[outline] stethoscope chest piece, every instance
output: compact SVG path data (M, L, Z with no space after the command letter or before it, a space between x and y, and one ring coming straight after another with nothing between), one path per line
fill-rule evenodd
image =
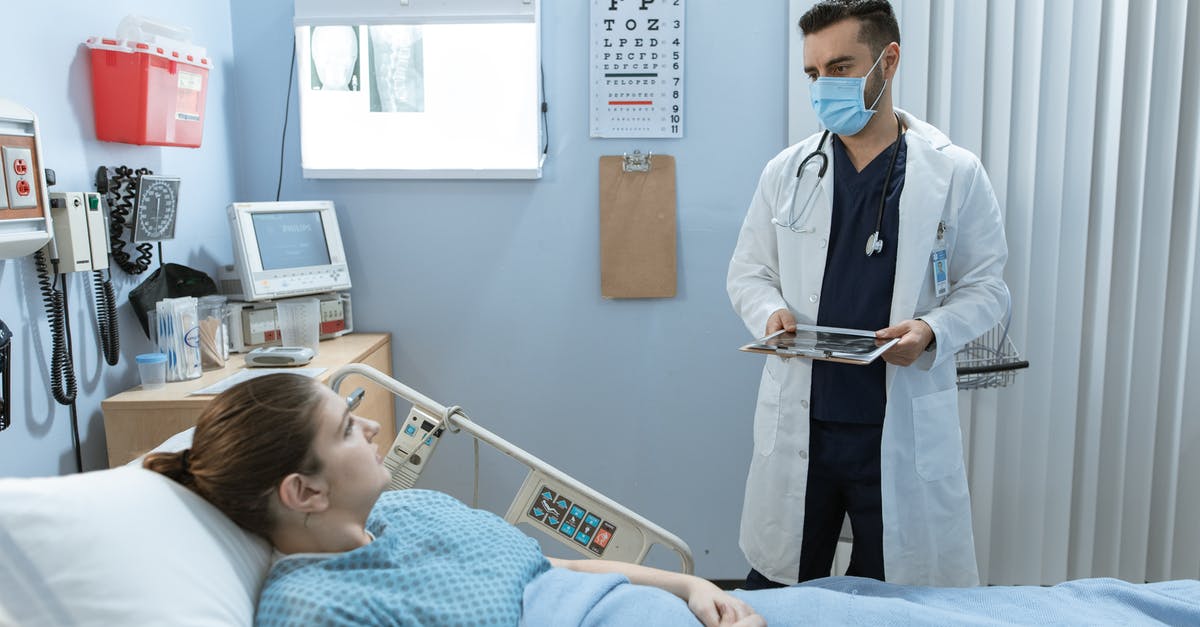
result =
M877 230L868 237L865 248L865 253L868 257L882 252L884 243Z

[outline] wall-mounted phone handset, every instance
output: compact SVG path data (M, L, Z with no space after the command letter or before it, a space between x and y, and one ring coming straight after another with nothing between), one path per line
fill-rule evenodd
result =
M0 431L7 429L11 423L11 404L10 369L12 334L10 330L4 322L0 319Z
M163 263L161 241L174 239L174 235L178 206L180 182L178 177L160 176L145 168L134 170L125 166L118 166L113 177L109 180L107 168L101 167L97 173L97 189L109 199L111 221L110 226L111 244L114 258L123 269L135 274L143 272L147 269L150 261L151 242L158 242L159 264ZM124 232L127 227L131 230L129 241L137 244L136 249L140 254L136 261L130 262L128 255L124 253ZM118 249L123 254L123 260L117 253Z

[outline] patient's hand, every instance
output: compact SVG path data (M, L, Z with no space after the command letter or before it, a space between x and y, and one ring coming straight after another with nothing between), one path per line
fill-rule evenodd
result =
M725 592L710 582L697 576L667 571L635 564L605 560L565 560L547 557L552 566L581 572L598 573L619 573L625 575L632 583L660 588L686 601L689 608L705 627L756 627L765 626L765 620L743 601Z
M705 627L744 627L765 626L765 620L760 616L746 603L722 590L712 583L698 577L691 577L688 586L687 601L689 608Z

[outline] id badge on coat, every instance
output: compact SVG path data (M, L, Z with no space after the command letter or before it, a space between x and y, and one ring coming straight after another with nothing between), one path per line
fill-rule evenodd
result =
M948 261L945 240L939 235L931 256L932 277L934 281L935 291L935 295L939 298L946 296L948 293Z

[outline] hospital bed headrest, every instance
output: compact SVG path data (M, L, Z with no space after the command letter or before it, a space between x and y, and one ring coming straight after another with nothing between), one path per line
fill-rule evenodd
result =
M245 532L201 498L163 476L134 466L61 477L26 479L0 479L0 624L33 625L252 625L256 598L270 564L270 546Z

